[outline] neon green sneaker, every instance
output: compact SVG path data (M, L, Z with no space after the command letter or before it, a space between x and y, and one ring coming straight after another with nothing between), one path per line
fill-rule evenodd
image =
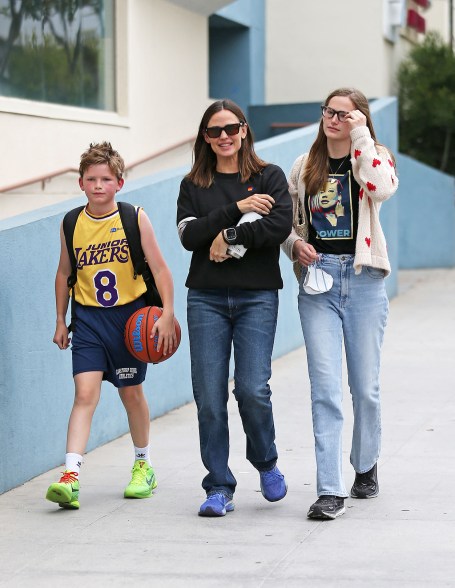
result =
M79 509L80 505L78 500L79 496L79 488L78 473L67 470L61 473L63 474L59 481L59 482L51 484L47 491L46 499L52 502L58 503L60 507L67 509Z
M136 460L132 469L132 478L124 493L124 498L146 498L152 496L152 490L157 487L156 477L153 469L145 460Z

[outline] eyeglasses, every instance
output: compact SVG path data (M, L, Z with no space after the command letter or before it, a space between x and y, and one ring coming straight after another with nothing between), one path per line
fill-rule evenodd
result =
M346 118L346 117L349 113L350 112L343 111L339 111L335 110L330 107L326 106L321 106L322 114L325 118L330 118L330 119L337 115L339 122L345 122Z
M233 136L238 134L241 127L242 127L247 123L243 122L238 122L240 123L235 123L229 124L223 127L218 126L208 127L205 130L205 132L209 138L216 138L220 137L220 136L223 131L229 136Z

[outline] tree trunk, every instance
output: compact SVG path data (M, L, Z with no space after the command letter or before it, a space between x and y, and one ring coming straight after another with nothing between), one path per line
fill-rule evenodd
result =
M15 42L19 36L21 31L22 21L25 11L25 2L21 3L19 10L15 11L14 8L14 2L10 2L11 15L10 16L11 20L7 39L5 44L6 48L2 59L0 63L0 77L3 77L7 68L9 59Z
M444 146L441 161L440 170L442 171L446 171L448 163L450 152L452 133L452 131L448 128L446 128L445 136L444 141Z

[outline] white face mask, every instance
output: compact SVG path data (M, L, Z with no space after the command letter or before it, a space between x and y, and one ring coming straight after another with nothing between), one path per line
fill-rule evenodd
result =
M308 270L303 283L303 288L307 294L313 295L322 293L326 292L330 290L333 284L333 280L332 276L324 271L315 264L308 265Z

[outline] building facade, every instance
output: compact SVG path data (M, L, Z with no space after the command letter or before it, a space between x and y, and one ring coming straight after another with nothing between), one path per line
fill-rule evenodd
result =
M32 3L21 0L0 0L2 12L0 29L0 110L2 175L0 188L61 169L77 165L81 153L91 141L110 140L124 156L127 163L193 136L202 111L209 102L209 15L231 3L220 0L199 1L195 0L94 0L75 3L79 8L73 12L58 9L60 2Z
M431 5L429 0L347 0L341 4L333 0L321 2L303 2L299 0L287 0L284 4L278 0L268 0L266 16L267 38L266 104L297 103L320 101L334 88L345 86L359 87L370 99L397 94L396 74L399 64L415 43L421 42L428 31L434 29L444 35L446 28L443 6L447 11L448 0L438 0Z
M341 6L334 0L312 2L293 0L84 0L74 3L0 0L0 109L2 174L0 192L18 183L77 165L80 154L91 141L110 140L131 164L169 147L189 141L183 152L174 151L167 165L187 164L191 157L189 145L202 112L212 99L227 96L235 100L246 110L250 106L318 102L333 88L344 85L358 86L371 98L396 94L396 73L398 65L413 43L419 42L431 27L448 35L448 0L368 0L348 0ZM156 168L142 168L142 174L164 167L161 159Z

